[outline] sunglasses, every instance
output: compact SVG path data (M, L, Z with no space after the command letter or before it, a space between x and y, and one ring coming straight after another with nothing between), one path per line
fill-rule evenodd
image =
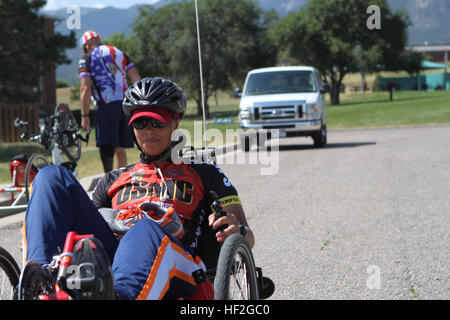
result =
M142 117L133 121L131 125L132 125L132 127L139 130L143 129L148 125L146 124L151 123L152 127L157 129L166 127L169 125L152 118L146 117Z

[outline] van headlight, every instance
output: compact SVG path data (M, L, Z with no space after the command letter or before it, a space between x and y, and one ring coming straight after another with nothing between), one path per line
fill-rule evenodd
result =
M309 119L315 119L320 118L320 109L318 105L316 104L307 104L307 114Z
M250 111L249 112L248 108L243 108L245 109L241 109L239 115L240 120L250 120L251 116Z

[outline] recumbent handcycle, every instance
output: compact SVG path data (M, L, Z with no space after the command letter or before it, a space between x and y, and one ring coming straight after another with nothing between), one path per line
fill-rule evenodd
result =
M63 252L55 256L50 264L42 266L33 261L28 261L22 271L18 264L9 252L0 247L0 300L57 300L80 299L79 292L68 284L70 283L79 283L81 288L84 284L91 285L90 281L95 281L95 279L78 279L71 276L72 254L77 242L93 235L80 235L72 231L67 234ZM222 245L216 267L207 270L201 274L200 281L209 281L213 282L215 300L256 300L269 298L275 290L273 282L268 278L263 276L261 268L256 267L253 255L247 240L240 234L231 234ZM217 196L212 192L213 201L212 205L217 218L226 214ZM42 267L47 268L48 273L40 272ZM50 278L46 274L56 275Z
M77 242L93 235L80 235L74 232L68 232L63 252L55 256L52 262L45 266L56 277L50 278L44 277L40 270L41 266L36 263L28 262L21 271L17 262L8 251L0 246L0 300L29 300L48 299L63 300L80 298L76 291L69 288L68 281L79 281L68 274L72 263L72 254ZM233 234L226 239L221 247L216 267L206 270L202 276L202 281L212 281L214 288L214 300L254 300L265 299L271 296L275 289L274 283L268 278L263 276L261 268L256 266L251 249L245 237L240 234ZM200 158L214 161L215 157L214 149L198 148L188 147L183 157L191 160ZM212 199L212 205L218 218L225 213L216 194L213 192L209 195ZM75 147L77 160L79 156L76 140L66 140L66 146ZM45 158L40 166L35 168L36 171L49 163ZM27 181L31 178L27 177Z

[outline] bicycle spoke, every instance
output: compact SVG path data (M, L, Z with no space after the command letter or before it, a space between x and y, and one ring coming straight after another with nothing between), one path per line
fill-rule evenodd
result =
M230 296L238 298L238 297L243 300L249 300L249 290L247 276L247 270L246 265L243 261L241 256L240 259L235 261L234 270L231 276L232 280L230 281L230 285L233 288L232 293ZM237 288L238 294L235 294Z
M215 298L219 300L242 300L259 299L256 278L257 277L251 249L241 234L232 234L225 242L223 246L219 257L218 266L214 282Z

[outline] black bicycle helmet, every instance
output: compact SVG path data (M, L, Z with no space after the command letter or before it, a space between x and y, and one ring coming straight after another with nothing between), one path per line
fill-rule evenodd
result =
M186 111L186 98L181 88L178 87L174 82L158 77L148 77L136 82L126 90L123 102L123 110L126 115L133 115L133 111L137 110L141 111L147 109L150 111L152 109L164 109L169 111L172 115L174 119L181 119ZM164 151L158 155L149 155L143 152L142 148L139 145L133 130L131 130L132 136L138 149L141 151L140 158L146 163L154 162L160 159L164 156L177 144L182 140L172 141Z
M186 98L181 88L178 87L174 82L158 77L148 77L136 82L126 90L123 102L123 110L127 116L128 115L132 114L133 110L151 108L165 109L174 114L178 114L180 119L183 116L186 110Z

